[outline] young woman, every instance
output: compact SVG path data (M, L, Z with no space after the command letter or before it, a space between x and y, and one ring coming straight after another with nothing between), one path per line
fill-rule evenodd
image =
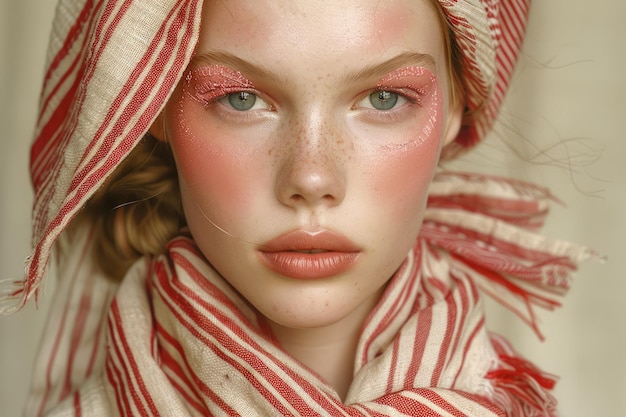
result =
M569 284L569 274L588 251L562 242L551 242L533 233L545 216L550 193L532 185L481 176L438 171L437 164L476 144L487 133L497 115L521 45L528 4L522 1L357 0L348 2L314 1L62 1L58 8L31 167L35 189L35 249L24 284L14 294L21 305L36 292L54 245L60 282L38 363L28 415L419 415L520 416L555 415L555 403L549 392L555 381L516 354L504 340L486 331L479 287L508 305L535 327L532 305L553 308Z

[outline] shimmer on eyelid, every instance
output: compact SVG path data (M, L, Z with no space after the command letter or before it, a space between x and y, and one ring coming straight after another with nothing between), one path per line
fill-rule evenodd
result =
M207 66L192 70L187 74L186 79L187 87L190 88L193 81L195 81L191 94L204 94L209 92L217 96L226 94L232 92L235 88L249 89L254 88L252 82L247 79L242 73L227 66L217 64L207 65Z
M385 76L379 81L378 86L380 88L387 86L391 83L398 80L410 77L419 77L428 76L429 80L431 84L435 82L435 78L432 72L426 68L419 66L411 66L407 67L404 67L390 73ZM420 84L419 86L407 85L407 87L414 88L421 93L426 93L423 91L424 85Z

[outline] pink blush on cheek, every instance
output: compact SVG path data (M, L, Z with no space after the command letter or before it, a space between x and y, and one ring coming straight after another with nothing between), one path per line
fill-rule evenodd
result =
M441 98L441 92L435 77L427 70L422 74L420 69L418 73L429 78L429 83L424 87L426 92L423 97L422 107L424 114L402 130L393 141L393 144L380 145L377 150L377 157L372 161L369 170L372 174L371 185L381 198L399 202L394 207L400 216L404 214L406 210L414 210L416 205L421 207L425 203L427 190L438 162L440 145L442 139L444 122L443 105ZM403 76L415 74L416 69L400 69L396 75L392 74L383 81L387 83L395 79L399 79Z
M180 179L195 204L202 208L204 213L211 216L232 214L232 208L248 208L254 187L254 182L251 173L258 172L259 167L255 167L256 161L251 155L252 149L230 144L219 123L207 123L205 109L186 94L181 94L179 105L170 109L168 129ZM220 207L227 208L220 211Z

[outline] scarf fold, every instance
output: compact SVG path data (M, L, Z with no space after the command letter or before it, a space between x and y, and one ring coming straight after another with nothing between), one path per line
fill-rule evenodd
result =
M80 343L80 350L94 351L97 358L85 366L83 354L64 358L56 351L56 361L81 370L81 375L62 376L50 382L46 396L34 395L30 409L52 410L49 415L168 415L177 416L216 415L449 416L556 416L556 402L549 392L556 380L516 354L503 338L486 331L480 289L486 289L537 328L533 307L555 308L566 289L576 264L594 253L564 242L552 241L533 233L547 213L550 193L530 184L468 174L439 173L434 180L422 233L363 327L354 364L354 378L346 399L342 402L332 387L277 346L262 318L212 269L189 238L182 236L170 242L168 253L153 260L142 259L129 272L111 303L105 320L102 310L94 314L101 319L90 318L99 341ZM77 329L59 329L58 341L76 337ZM56 362L50 361L45 368L54 370ZM472 213L458 208L464 206L473 206Z

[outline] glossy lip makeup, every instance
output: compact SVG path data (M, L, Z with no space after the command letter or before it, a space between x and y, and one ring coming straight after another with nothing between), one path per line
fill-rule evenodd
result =
M298 229L283 234L269 241L259 248L258 255L263 265L278 274L289 278L307 280L329 278L345 272L355 265L361 252L360 248L343 235L327 230L318 231L313 233Z

